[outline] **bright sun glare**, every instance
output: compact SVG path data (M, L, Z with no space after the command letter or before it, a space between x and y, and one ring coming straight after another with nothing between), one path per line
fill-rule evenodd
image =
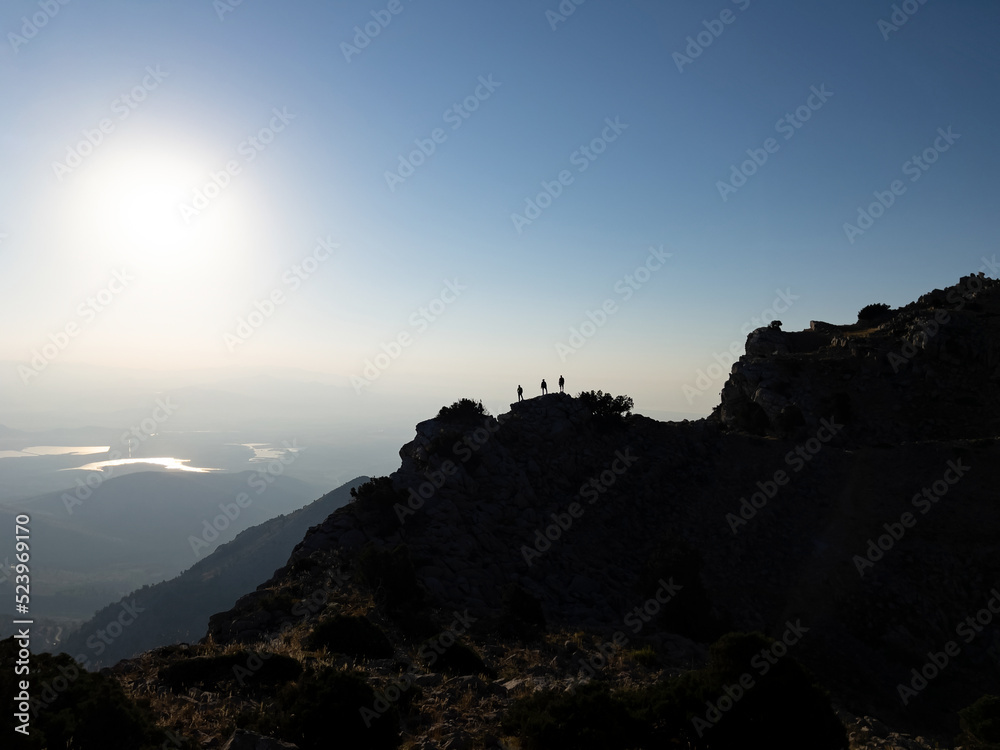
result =
M104 246L122 256L139 261L169 261L185 257L192 238L179 214L178 205L185 197L190 185L196 180L197 171L180 159L158 153L141 153L114 158L94 165L84 188L86 195L85 201L89 227Z
M181 204L191 204L195 190L206 183L213 162L190 147L186 150L180 144L138 140L117 142L84 165L64 194L68 210L59 230L75 250L74 257L88 269L124 268L141 280L143 292L130 300L130 318L146 337L155 329L158 335L201 325L218 313L217 306L227 311L241 303L243 287L231 284L224 289L218 282L221 277L230 282L244 268L248 244L253 241L254 217L247 214L245 195L240 190L246 182L232 188L189 223L181 212Z

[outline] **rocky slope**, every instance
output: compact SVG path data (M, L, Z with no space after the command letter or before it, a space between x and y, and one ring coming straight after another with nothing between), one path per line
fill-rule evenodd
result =
M311 529L275 576L211 620L207 639L199 645L154 651L114 668L120 681L203 747L218 747L236 726L265 731L311 748L308 732L298 725L309 712L301 698L330 669L352 671L374 690L372 707L411 748L529 747L512 720L528 696L571 695L589 682L625 697L645 688L686 684L721 669L708 647L727 631L759 631L773 640L767 652L783 665L800 661L827 692L855 747L927 747L950 744L960 730L958 712L987 693L1000 694L1000 556L998 546L1000 283L981 277L968 277L876 319L843 326L816 323L803 332L753 331L711 419L681 423L603 416L581 399L555 393L516 404L496 418L457 408L417 425L414 439L400 449L401 467L390 476L359 487L354 501ZM239 668L184 681L177 674L214 665L224 657L247 665L288 663L290 672L263 693L248 689ZM660 738L693 738L697 706ZM770 747L821 747L816 737L803 735L798 741L775 740ZM796 717L779 709L765 731L776 734ZM748 657L727 666L751 679L760 665ZM441 644L461 642L475 651L460 658ZM345 738L356 715L335 723Z

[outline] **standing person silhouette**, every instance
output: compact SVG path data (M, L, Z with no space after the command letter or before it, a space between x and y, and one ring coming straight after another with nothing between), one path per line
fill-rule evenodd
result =
M564 392L564 379L562 375L560 375L558 383L560 392Z
M518 402L523 401L523 389L521 385L519 384L517 388Z
M547 394L547 385L545 380L543 379L541 382L541 387L542 393L543 395Z

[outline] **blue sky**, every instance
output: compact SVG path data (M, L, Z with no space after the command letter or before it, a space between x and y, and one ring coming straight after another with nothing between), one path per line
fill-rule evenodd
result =
M979 0L898 3L893 29L893 2L633 2L264 2L29 2L10 0L0 10L0 81L7 103L0 113L0 356L9 388L33 388L56 368L76 364L159 370L287 365L338 379L362 400L430 390L448 400L468 395L503 403L565 373L570 391L596 388L633 395L640 411L708 413L726 376L697 379L731 347L742 350L747 325L777 312L786 329L802 329L813 319L847 323L870 301L900 305L979 269L997 254L999 5ZM879 196L889 205L860 233L845 231ZM541 193L544 209L525 214Z

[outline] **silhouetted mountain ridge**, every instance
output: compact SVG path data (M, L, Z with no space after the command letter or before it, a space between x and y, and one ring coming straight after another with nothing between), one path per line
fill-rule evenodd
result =
M1000 418L1000 282L975 275L877 319L841 326L817 323L801 333L759 328L748 336L746 352L734 366L715 414L696 422L662 423L638 415L602 419L581 399L557 393L516 403L496 418L458 409L418 424L397 472L358 488L357 499L311 529L272 578L211 619L208 638L196 647L154 651L114 669L126 684L164 690L163 675L190 661L205 665L223 649L255 648L285 654L307 667L302 677L287 677L282 701L342 668L358 671L387 705L376 712L420 747L496 746L533 726L516 719L534 696L551 702L581 690L608 710L575 711L575 723L613 714L644 738L625 746L662 747L667 740L717 748L739 714L771 688L760 688L725 716L722 687L746 674L766 684L749 655L706 665L707 646L727 631L758 631L785 644L778 659L803 663L830 696L856 747L930 747L925 741L894 735L875 716L898 730L950 740L959 732L958 711L986 693L1000 693L1000 635L985 626L966 642L962 622L988 610L1000 578L998 483ZM766 741L794 717L779 714L762 723L741 739L779 747L846 747L846 738L816 735L820 721L794 740ZM245 717L244 726L319 747L292 726L294 710L269 693L259 714ZM458 677L424 649L447 634L475 650L483 665L458 668ZM394 659L371 658L348 634L357 617L391 637ZM195 698L198 720L221 736L231 730L226 706ZM959 652L921 686L919 671L954 640ZM199 682L204 689L241 693L243 683L224 674ZM182 696L163 692L154 704L163 716L176 716ZM718 640L713 659L738 642ZM658 689L658 710L640 707ZM704 735L694 730L717 710Z

